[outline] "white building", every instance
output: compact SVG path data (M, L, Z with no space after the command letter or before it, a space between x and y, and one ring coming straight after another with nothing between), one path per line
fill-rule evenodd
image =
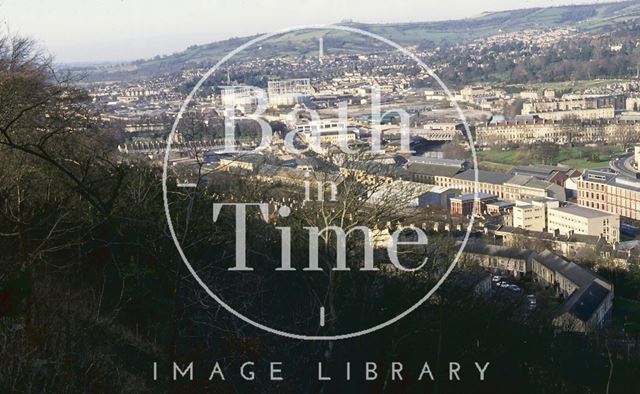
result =
M557 110L542 112L531 112L530 115L536 115L542 119L557 121L562 121L567 118L575 117L576 119L583 120L614 119L615 115L615 111L613 105L608 107L562 110Z
M620 238L620 219L619 215L609 213L572 204L562 207L548 209L548 232L554 232L557 230L560 234L566 235L574 234L583 234L603 237L608 243L618 242Z
M340 132L346 132L347 128L347 124L345 122L334 119L327 119L321 120L312 121L305 123L296 124L296 131L308 134L318 134Z
M516 205L512 208L513 222L513 227L520 228L530 231L544 231L546 227L545 212L545 208L544 206L529 204L521 202L516 202Z
M221 104L227 108L235 108L236 106L243 107L248 107L266 104L267 99L262 90L251 87L252 86L239 85L237 86L223 86L221 90Z
M520 228L531 231L546 231L548 226L547 221L547 209L552 208L559 207L560 203L558 200L549 198L540 198L536 199L520 200L516 201L512 211L513 219L513 227Z
M307 97L311 95L313 91L311 87L309 78L303 78L301 79L293 79L277 81L268 81L268 86L267 91L270 105L277 106L282 105L287 106L291 106L301 102Z

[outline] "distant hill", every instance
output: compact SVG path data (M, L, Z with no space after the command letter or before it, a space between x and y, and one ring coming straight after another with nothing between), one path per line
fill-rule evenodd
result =
M403 45L415 45L424 48L462 42L486 37L504 32L511 32L532 29L544 29L566 27L572 27L582 31L598 32L613 28L623 23L640 21L640 1L623 1L623 2L522 9L497 12L486 12L476 17L457 20L432 22L379 24L345 23L341 24L375 33ZM164 72L178 71L186 66L213 64L230 51L257 36L252 36L225 40L203 45L194 45L181 52L133 62L118 66L86 68L82 70L91 79L118 79L142 77ZM314 30L289 33L272 39L260 49L262 56L315 55L318 50L318 38L323 36L326 53L346 53L371 49L383 49L382 45L371 41L364 37L341 31Z

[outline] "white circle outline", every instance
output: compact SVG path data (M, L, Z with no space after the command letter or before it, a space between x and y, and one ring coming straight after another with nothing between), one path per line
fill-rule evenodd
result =
M346 26L334 25L306 25L283 29L262 35L247 42L230 52L209 69L196 84L183 103L177 115L168 138L163 165L162 186L164 206L168 227L172 238L182 260L192 275L209 296L229 312L238 318L255 327L270 333L293 339L313 341L326 340L339 340L353 338L374 332L395 323L409 314L422 305L443 283L455 267L468 241L474 221L477 204L478 188L478 170L476 153L472 136L465 117L452 94L447 87L433 71L413 53L396 43L379 35L363 30ZM387 44L417 62L431 77L435 79L454 105L462 121L471 149L474 167L474 196L473 211L461 246L449 267L440 279L421 300L394 317L379 324L363 330L344 334L332 335L319 335L313 336L291 333L272 328L253 320L237 311L228 305L205 284L192 267L182 249L174 230L170 213L167 192L167 170L172 141L181 118L188 105L203 83L223 64L238 53L254 44L275 36L306 29L311 30L320 30L324 29L345 31L365 35Z

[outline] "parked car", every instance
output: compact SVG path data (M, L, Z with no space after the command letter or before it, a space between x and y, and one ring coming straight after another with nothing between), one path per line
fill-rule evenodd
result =
M500 282L499 281L499 286L502 288L506 288L510 287L510 284L508 282L504 281Z
M536 309L537 305L537 301L535 295L531 294L530 293L527 297L528 303L528 309L532 311Z
M497 283L502 281L503 277L499 275L494 275L492 278L492 282L496 282Z
M514 292L516 292L516 293L521 291L521 288L518 286L514 284L510 285L509 284L509 289Z

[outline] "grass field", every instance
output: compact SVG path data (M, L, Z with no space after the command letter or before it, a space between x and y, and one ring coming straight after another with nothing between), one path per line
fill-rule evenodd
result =
M479 161L478 164L478 168L482 170L492 171L497 172L509 172L512 166L513 165L493 162L487 161Z
M623 153L619 147L610 146L601 148L585 147L560 147L557 153L544 164L561 164L581 170L592 168L596 168L607 167L611 157ZM487 168L493 165L498 170L507 166L537 164L542 163L539 153L534 149L527 147L507 150L489 150L477 152L478 161Z
M574 168L581 170L595 168L599 168L608 167L609 163L608 159L596 162L589 161L584 159L571 159L560 162L562 164Z

